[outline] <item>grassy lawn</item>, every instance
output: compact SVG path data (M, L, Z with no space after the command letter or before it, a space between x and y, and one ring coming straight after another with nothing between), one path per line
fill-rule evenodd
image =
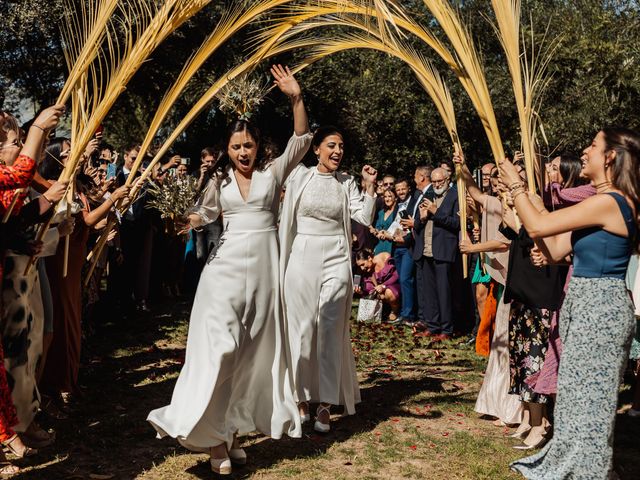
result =
M341 418L336 414L329 435L318 435L306 424L302 439L271 440L259 435L251 435L244 440L250 464L243 468L236 468L231 478L330 480L353 479L511 479L522 478L508 471L509 462L524 455L512 448L516 441L506 437L510 430L479 418L473 409L486 361L476 355L471 347L455 341L445 343L438 348L423 339L416 339L405 329L382 325L353 325L353 346L356 353L363 400L355 416ZM17 479L207 479L216 477L209 469L206 455L189 453L171 439L155 440L153 430L144 420L150 410L167 404L184 357L189 303L182 301L167 305L153 316L128 319L102 326L87 343L81 381L86 387L86 396L69 420L44 423L57 429L58 441L32 460L22 464L24 471ZM640 479L640 421L619 415L616 433L616 469L621 479ZM627 388L621 395L621 404L628 400L630 393Z

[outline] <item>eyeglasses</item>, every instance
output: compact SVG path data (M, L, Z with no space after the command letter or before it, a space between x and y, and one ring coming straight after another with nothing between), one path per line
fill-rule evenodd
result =
M392 186L395 184L392 182L383 182L383 186Z

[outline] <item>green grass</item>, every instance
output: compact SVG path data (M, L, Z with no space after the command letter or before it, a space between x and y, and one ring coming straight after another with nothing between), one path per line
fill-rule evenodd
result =
M256 434L243 440L250 460L248 465L235 471L232 478L326 480L406 479L482 479L501 480L520 478L508 470L508 463L524 455L511 448L516 442L505 435L508 431L478 418L473 409L486 363L468 345L454 341L434 345L404 329L382 324L353 324L352 335L363 399L355 416L334 419L331 433L321 437L307 424L301 439L270 440ZM132 319L103 326L86 345L81 381L87 388L87 395L70 420L48 423L59 432L56 444L25 464L20 479L89 479L91 475L103 475L110 478L156 480L216 478L208 468L207 455L189 453L171 439L157 440L145 419L150 410L167 404L183 361L188 322L189 302L178 302L164 307L158 315ZM616 468L622 480L640 478L637 443L640 421L618 421L615 456Z

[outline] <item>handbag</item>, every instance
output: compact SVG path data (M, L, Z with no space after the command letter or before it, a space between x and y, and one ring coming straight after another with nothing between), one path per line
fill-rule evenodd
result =
M375 298L375 291L373 291L368 298L361 298L359 301L357 315L357 321L375 323L381 323L383 304L380 299ZM376 287L377 284L374 273L373 282Z

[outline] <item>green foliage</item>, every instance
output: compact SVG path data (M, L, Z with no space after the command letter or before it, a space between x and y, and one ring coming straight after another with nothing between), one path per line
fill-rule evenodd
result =
M558 146L576 152L585 146L600 127L612 124L640 127L640 7L637 0L523 0L523 36L530 38L532 21L536 43L541 41L548 26L547 42L559 36L560 43L549 69L553 76L539 113L552 150ZM451 156L451 146L436 110L408 68L393 58L372 51L348 51L320 61L300 74L312 122L316 124L336 124L346 131L348 168L355 172L365 163L371 163L382 170L410 174L416 164L438 162ZM10 109L22 96L42 105L55 99L65 71L57 27L61 17L61 0L11 0L0 4L0 89L15 88L4 103ZM119 146L141 138L157 104L186 59L199 45L219 17L225 2L214 2L162 45L135 77L105 122L107 140ZM485 0L456 1L482 52L491 93L503 140L515 151L520 145L518 124L510 81L501 48L490 25L490 4ZM483 163L492 157L478 117L458 82L423 45L408 37L411 43L430 57L447 76L454 100L460 137L470 163ZM211 59L176 105L163 128L165 135L214 79L246 54L245 30ZM201 147L219 142L228 118L213 106L177 142L175 150L195 158ZM272 92L255 118L278 143L284 141L291 129L288 103L276 92ZM414 18L428 25L438 33L438 29L420 0L403 0ZM276 59L283 62L292 62L303 55ZM263 65L255 75L266 76L267 68Z

